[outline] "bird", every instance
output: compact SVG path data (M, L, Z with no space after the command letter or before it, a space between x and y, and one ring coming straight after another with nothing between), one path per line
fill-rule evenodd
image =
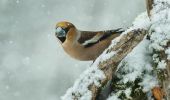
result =
M123 28L113 29L115 30L94 31L84 31L77 29L75 25L70 22L66 21L61 21L56 24L55 31L55 35L57 39L62 46L65 52L70 56L75 59L82 61L91 61L91 60L95 61L96 58L110 45L112 40L120 35L120 34L125 31L121 29Z

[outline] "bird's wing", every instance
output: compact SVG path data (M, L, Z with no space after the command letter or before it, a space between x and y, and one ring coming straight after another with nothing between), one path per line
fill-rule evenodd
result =
M119 29L111 30L94 32L86 31L81 31L81 36L79 40L77 41L85 47L89 47L99 42L100 41L101 41L114 34L118 34L124 32L124 29L123 31L120 27Z
M78 41L81 45L82 44L86 41L91 39L98 34L96 33L98 32L85 31L81 31L81 36Z

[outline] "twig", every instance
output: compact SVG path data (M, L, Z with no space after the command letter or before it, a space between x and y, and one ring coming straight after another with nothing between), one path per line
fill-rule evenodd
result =
M150 13L153 7L153 0L146 0L146 4L148 16L150 17L151 15L151 13Z

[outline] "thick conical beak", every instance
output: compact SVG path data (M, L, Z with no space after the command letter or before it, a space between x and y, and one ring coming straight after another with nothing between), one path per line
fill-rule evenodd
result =
M65 29L61 28L62 27L57 27L55 32L55 36L63 43L66 39L66 33Z

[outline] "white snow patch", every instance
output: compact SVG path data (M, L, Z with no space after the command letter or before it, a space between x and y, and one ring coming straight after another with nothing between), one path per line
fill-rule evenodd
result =
M149 90L151 89L158 84L157 79L156 80L155 76L149 74L153 71L153 70L151 62L152 62L152 57L150 55L149 47L150 41L149 41L145 39L140 43L133 49L131 53L129 53L119 65L119 68L117 70L118 72L120 77L122 77L122 80L121 80L124 84L128 82L134 82L136 78L141 78L144 80L138 85L141 85L142 86L144 91L147 92L151 91ZM140 28L143 29L147 29L149 28L151 23L150 22L149 18L147 17L146 13L143 13L139 16L138 16L133 24L133 27L130 28L126 31L129 31ZM122 92L126 92L125 93L128 98L130 98L131 90L131 88L129 88L123 91L119 91L115 94L113 93L114 95L110 97L109 100L111 97L114 98L118 98L118 93ZM128 74L122 75L120 72L119 74L119 69L123 71ZM119 40L116 40L116 39L112 41L114 45ZM123 33L126 34L126 32ZM120 67L124 66L123 67L123 68ZM145 74L142 73L146 72L145 73ZM125 63L126 65L123 64Z
M157 43L152 43L149 47L154 49L158 51L164 50L164 48Z
M137 78L141 75L142 75L142 72L140 71L135 71L130 73L129 73L124 76L123 79L123 83L126 83L130 81L130 82L134 82L136 79Z
M166 61L165 60L161 60L158 64L157 68L160 69L165 69L167 64L166 65Z
M133 23L133 26L128 29L124 32L118 37L113 40L112 39L112 44L107 48L109 49L116 45L120 40L124 34L126 34L131 31L137 29L146 29L147 30L149 28L150 24L151 24L146 12L145 12L143 13L142 13L137 17Z
M116 96L118 95L112 95L106 100L121 100Z
M108 59L114 56L117 52L118 51L113 51L104 55L103 56L100 60L100 62L106 61Z
M144 29L148 29L148 27L149 27L151 23L150 24L150 20L146 12L145 12L143 13L142 13L138 16L136 18L134 22L133 23L133 28L137 29L140 28Z
M158 81L157 81L156 77L154 77L150 75L145 75L143 79L143 83L142 81L139 85L143 86L143 91L146 92L150 91L152 88L158 85Z
M167 55L167 59L170 60L170 46L165 52Z
M153 56L153 60L155 63L159 63L159 61L158 54L154 54Z
M167 0L155 0L154 10L153 8L152 12L151 21L152 25L151 27L151 31L153 31L151 37L152 44L150 46L154 49L158 51L164 50L164 45L165 47L170 39L170 33L169 35L170 31L169 25L170 23L170 12L169 14L170 10L169 6L170 2ZM163 2L165 3L162 3Z
M127 82L128 81L134 81L136 77L137 78L138 76L142 76L141 75L144 70L149 71L153 70L152 69L151 64L150 66L151 57L149 55L149 51L146 49L148 49L149 41L145 39L134 48L131 53L130 52L124 60L128 65L126 65L128 66L124 68L124 70L130 72L123 77L126 79L128 78ZM122 62L119 66L120 66L124 63Z
M131 95L131 88L129 88L125 90L126 97L130 99L132 99L130 95Z
M96 86L100 86L100 82L99 81L105 78L105 76L103 72L96 67L98 66L94 67L95 66L88 68L80 77L75 83L74 86L69 89L68 90L64 96L60 98L63 100L74 100L74 96L75 94L77 98L78 97L79 100L90 100L92 95L90 94L92 94L91 91L88 90L89 85L94 83Z
M152 58L150 57L149 50L146 49L148 49L149 41L145 40L144 40L140 43L139 43L137 47L135 47L133 51L124 59L127 64L128 64L123 70L128 72L129 73L123 76L123 80L121 80L125 83L130 82L128 81L132 81L133 82L136 78L141 77L143 77L143 82L140 83L140 85L145 89L143 90L148 92L153 87L157 85L157 81L154 77L156 76L153 76L149 75L153 69L150 63ZM145 76L142 76L142 74L145 70L145 73L146 71Z

